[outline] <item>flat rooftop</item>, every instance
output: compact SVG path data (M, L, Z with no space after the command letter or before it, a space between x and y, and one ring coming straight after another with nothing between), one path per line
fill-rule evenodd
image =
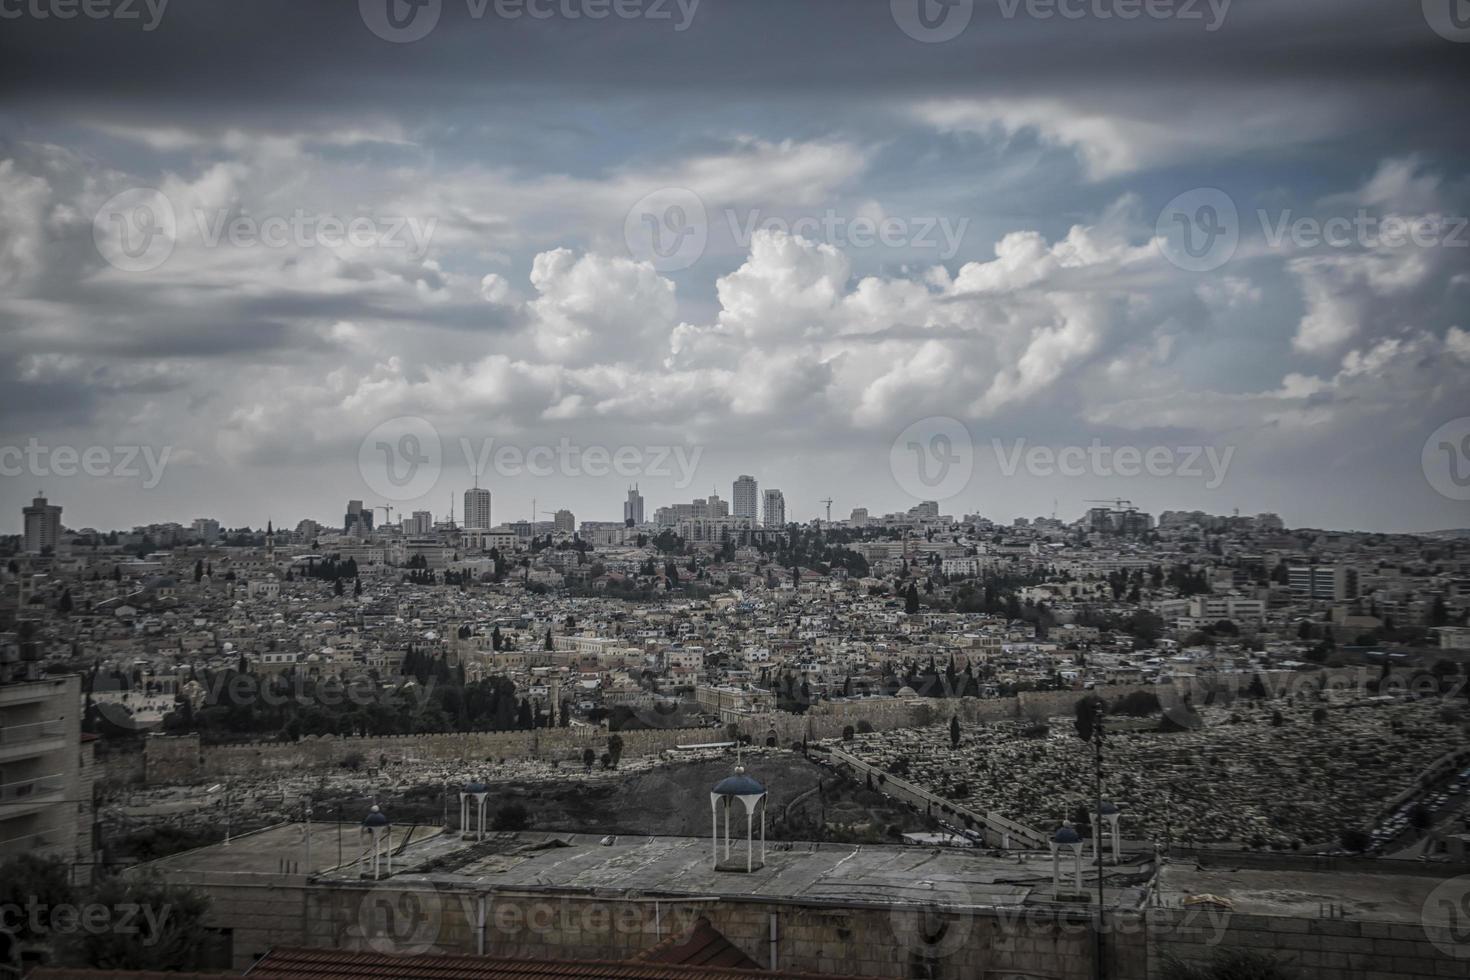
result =
M1229 899L1240 914L1316 918L1324 905L1342 905L1347 918L1357 920L1448 925L1445 916L1452 903L1429 902L1431 893L1453 875L1447 869L1435 877L1433 865L1423 866L1423 874L1403 873L1371 873L1354 870L1325 872L1316 871L1197 868L1192 864L1167 864L1159 875L1159 893L1168 906L1178 907L1186 896L1210 894Z
M983 850L968 848L792 842L768 843L765 865L750 873L714 870L712 842L707 838L619 836L604 845L600 836L539 833L497 834L476 845L443 835L412 844L395 860L396 881L459 884L517 891L549 890L701 897L760 898L809 902L906 904L937 903L947 906L1016 905L1052 901L1052 865L1048 855L996 857ZM1140 907L1150 863L1107 868L1104 897L1110 906ZM328 881L358 882L357 868L345 868L320 876ZM744 866L745 842L732 843L731 862ZM1095 896L1097 879L1084 864L1084 887Z
M307 858L307 825L303 823L279 824L234 838L227 844L221 843L172 854L149 863L148 867L166 874L233 873L279 874L283 861L295 863L294 873L322 873L338 866L339 830L343 865L353 864L362 852L363 844L358 823L314 822L310 824L310 867ZM390 829L395 850L411 833L414 843L441 835L440 827L394 827Z

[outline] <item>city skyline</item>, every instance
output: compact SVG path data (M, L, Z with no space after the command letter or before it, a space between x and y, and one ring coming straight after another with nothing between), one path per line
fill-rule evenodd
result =
M211 501L227 521L259 521L268 509L306 513L319 498L356 497L439 512L474 479L459 446L664 446L704 452L691 483L636 473L650 499L670 500L743 472L785 490L792 514L814 515L828 496L887 511L917 500L889 468L890 447L915 422L953 417L971 431L975 474L952 507L1025 515L1040 501L1126 496L1152 507L1281 512L1298 524L1414 531L1465 525L1465 494L1437 490L1425 466L1470 468L1470 434L1467 138L1453 96L1462 47L1419 8L1370 2L1230 3L1202 17L1043 17L1028 5L953 4L955 36L930 36L882 3L703 3L666 18L475 18L453 3L423 39L384 38L353 9L307 15L292 5L167 9L153 30L85 17L14 20L0 43L12 75L0 135L1 512L12 513L41 485L91 524L153 521ZM1225 482L1007 475L1003 463L1016 440L1039 446L1200 447L1233 454ZM443 440L442 482L422 498L381 500L357 470L362 443L380 424L424 418ZM481 474L510 513L544 502L602 514L630 479L509 481ZM299 54L286 103L260 111L282 84L251 52L261 43ZM117 65L119 37L136 28L168 85ZM35 467L21 454L32 440L69 460L92 455L102 476L62 477L54 454ZM758 64L726 43L739 35L770 40ZM1135 77L1141 51L1170 84ZM393 73L391 90L370 83L378 67ZM242 41L200 58L220 35ZM1259 54L1305 38L1280 60Z

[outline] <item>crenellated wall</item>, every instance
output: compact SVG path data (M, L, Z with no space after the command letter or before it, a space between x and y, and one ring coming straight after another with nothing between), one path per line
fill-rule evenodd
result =
M144 748L143 779L149 784L188 783L274 772L337 767L357 756L367 766L422 761L497 761L504 758L580 760L584 749L590 748L599 756L606 751L610 735L606 731L558 728L500 733L454 733L372 737L307 737L295 742L260 742L202 746L197 735L149 737ZM623 757L650 755L679 745L712 742L723 738L720 730L704 728L620 732Z

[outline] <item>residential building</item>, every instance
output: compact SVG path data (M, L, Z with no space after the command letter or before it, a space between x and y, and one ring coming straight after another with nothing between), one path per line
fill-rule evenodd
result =
M91 754L90 741L84 748L81 736L81 679L79 675L42 676L38 651L11 634L0 638L0 862L24 854L60 858L73 868L75 880L84 880L92 858L92 797L90 779L83 780L83 757Z
M476 487L465 491L464 498L464 504L463 527L467 529L482 530L488 530L493 526L491 520L491 492L486 489Z
M758 507L758 484L754 477L747 475L741 475L734 481L732 495L732 516L738 518L748 518L754 521L759 518Z
M31 506L23 508L25 547L26 552L35 554L54 553L60 543L62 506L50 505L45 497L35 497Z
M1295 566L1288 569L1288 583L1293 597L1310 601L1344 601L1358 597L1358 578L1356 570L1351 566L1339 564L1333 565Z
M763 519L764 527L775 528L783 527L786 523L786 517L784 495L779 489L767 489L764 494Z

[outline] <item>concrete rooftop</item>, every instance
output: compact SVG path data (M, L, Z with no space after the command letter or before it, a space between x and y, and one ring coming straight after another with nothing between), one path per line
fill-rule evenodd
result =
M410 846L400 858L405 870L393 878L406 884L418 880L515 890L571 890L676 896L753 897L811 902L903 904L936 902L948 906L1010 905L1051 901L1051 857L1045 856L997 858L977 849L803 842L768 844L766 864L752 873L716 872L712 867L712 845L708 838L621 836L605 846L599 836L533 833L497 836L485 844L473 846L444 835ZM1105 895L1110 906L1138 907L1143 893L1132 881L1148 874L1146 864L1109 868ZM328 880L357 881L355 868L325 874ZM745 852L743 839L731 854L743 866ZM1097 885L1084 864L1084 881L1093 893Z

